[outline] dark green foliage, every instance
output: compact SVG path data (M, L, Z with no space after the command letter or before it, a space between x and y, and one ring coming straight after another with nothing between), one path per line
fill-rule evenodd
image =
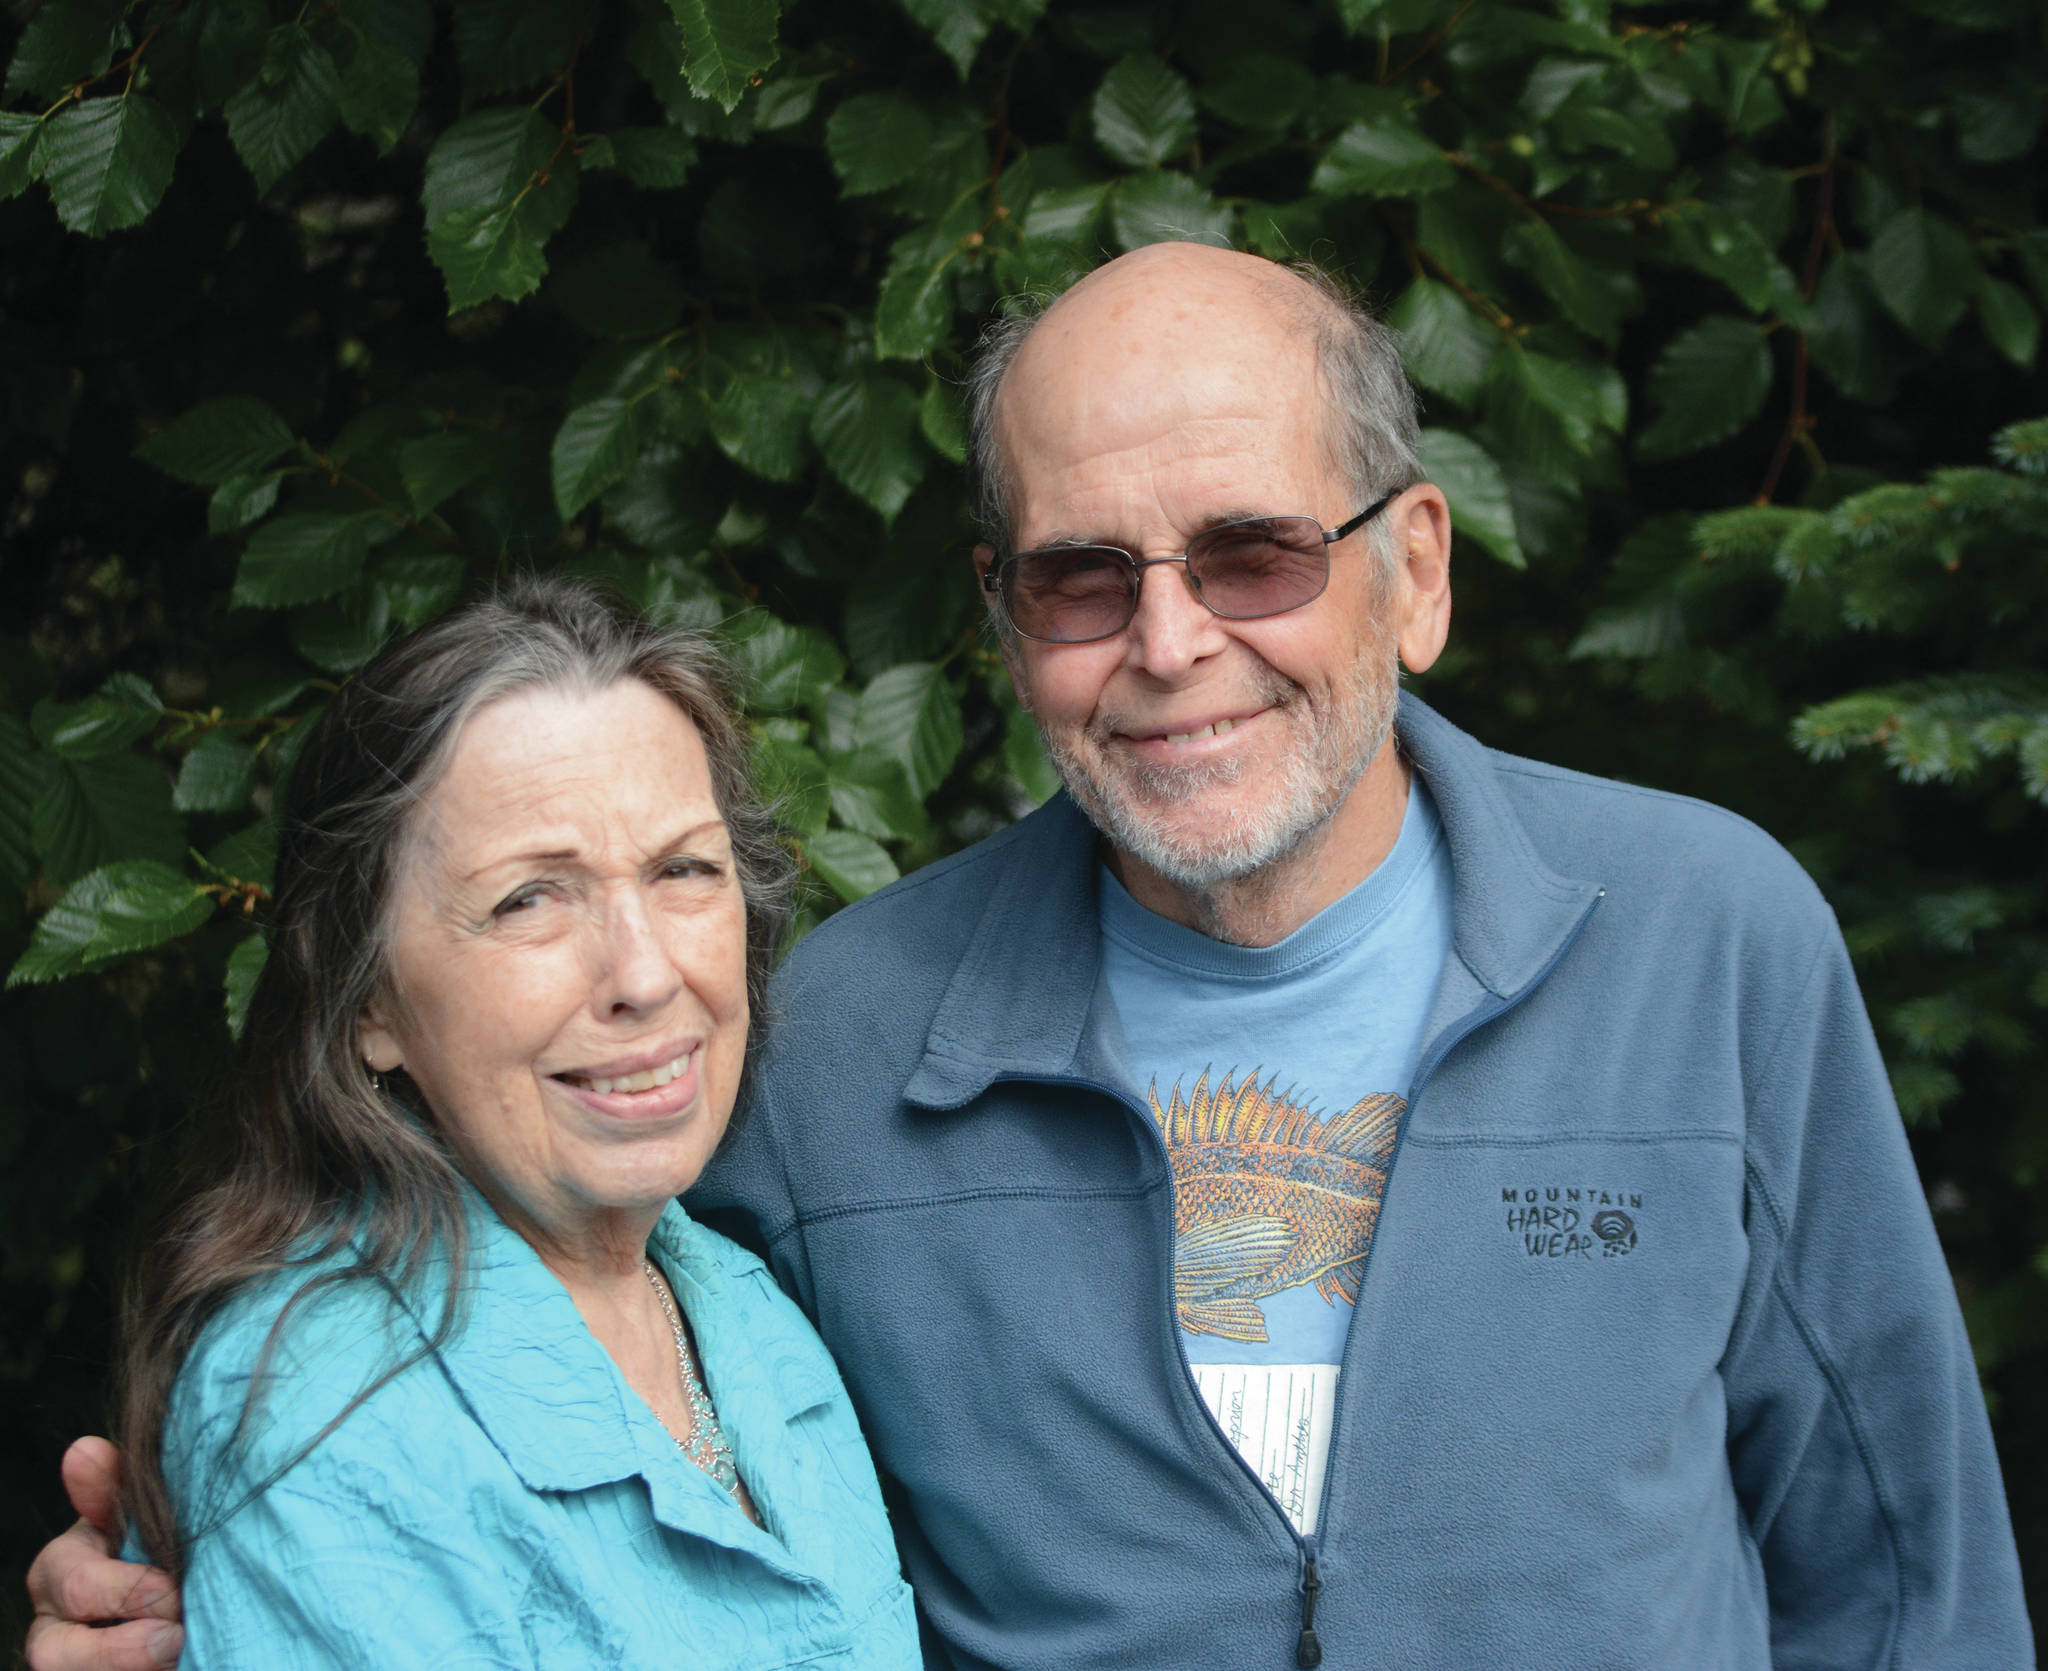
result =
M58 1527L57 1443L100 1419L113 1267L162 1131L215 1072L261 965L274 798L312 714L382 641L511 569L565 564L603 577L655 615L720 632L751 678L754 755L810 877L804 923L1000 825L1053 787L984 631L969 569L959 380L974 333L1004 293L1055 286L1102 256L1172 235L1321 260L1389 307L1428 402L1423 456L1461 531L1457 627L1425 693L1490 742L1729 804L1788 842L1826 888L1851 939L1992 1393L2029 1569L2048 1545L2039 1409L2048 1401L2048 628L2048 425L2033 378L2048 277L2037 168L2048 45L2017 0L1556 7L1539 0L1207 0L1148 10L1009 0L341 0L301 10L260 0L22 0L0 15L0 557L11 615L0 645L0 1144L0 1385L17 1439L0 1464L8 1561Z

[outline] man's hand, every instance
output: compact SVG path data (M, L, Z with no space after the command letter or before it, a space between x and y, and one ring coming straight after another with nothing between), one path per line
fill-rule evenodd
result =
M36 1613L24 1647L30 1671L156 1671L176 1664L183 1641L180 1595L168 1575L159 1569L113 1560L117 1523L118 1450L105 1439L87 1437L74 1442L63 1457L61 1471L65 1489L81 1520L42 1550L28 1572L28 1589Z

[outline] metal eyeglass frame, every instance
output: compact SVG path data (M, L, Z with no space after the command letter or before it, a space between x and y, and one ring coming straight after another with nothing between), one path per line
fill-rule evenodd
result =
M1043 643L1082 644L1103 642L1126 631L1136 614L1142 571L1153 566L1188 562L1187 553L1157 558L1142 558L1122 547L1090 544L1086 546L1035 548L1030 552L1014 553L991 565L981 582L982 589L996 598L1006 623L1021 636ZM1047 639L1027 631L1016 623L1001 589L1003 572L1022 557L1042 550L1064 549L1114 551L1123 557L1130 571L1129 614L1115 630L1082 639ZM1349 536L1378 515L1405 489L1389 491L1336 529L1319 529L1325 548ZM1210 603L1190 573L1188 590L1213 614L1228 620L1266 620L1311 604L1327 588L1328 564L1326 555L1323 582L1310 596L1283 608L1254 615L1227 615ZM1260 516L1201 530L1203 535L1280 519Z

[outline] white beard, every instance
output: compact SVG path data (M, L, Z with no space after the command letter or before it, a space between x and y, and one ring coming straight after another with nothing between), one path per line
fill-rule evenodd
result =
M1363 651L1338 689L1339 703L1329 712L1308 717L1304 746L1291 751L1277 773L1243 786L1244 761L1156 765L1124 760L1112 764L1106 749L1119 728L1115 715L1098 716L1080 740L1064 741L1039 728L1049 755L1074 799L1111 845L1163 879L1187 890L1204 890L1247 879L1295 855L1330 823L1391 734L1398 698L1398 663L1391 635ZM1254 693L1257 703L1286 715L1303 712L1306 698L1299 685L1265 666ZM1178 829L1171 810L1205 805L1210 815L1199 830Z

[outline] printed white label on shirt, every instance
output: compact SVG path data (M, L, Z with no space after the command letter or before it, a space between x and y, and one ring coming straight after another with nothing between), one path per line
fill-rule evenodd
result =
M1227 1436L1305 1536L1314 1534L1323 1491L1339 1370L1335 1364L1294 1365L1195 1363L1191 1367L1199 1392Z

